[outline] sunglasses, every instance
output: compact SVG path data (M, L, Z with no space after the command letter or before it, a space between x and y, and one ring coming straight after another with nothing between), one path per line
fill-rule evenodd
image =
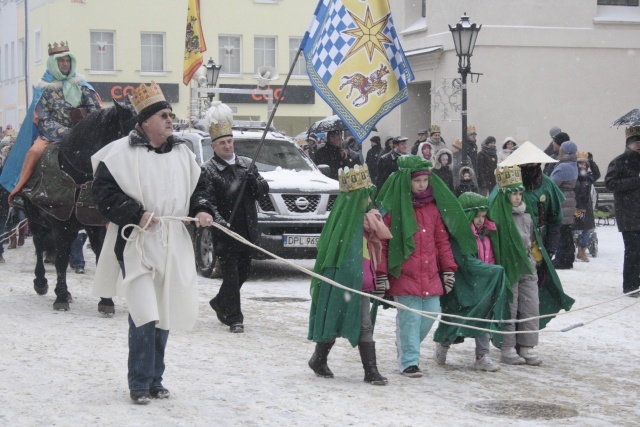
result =
M162 113L158 113L154 115L159 115L163 120L167 120L165 119L170 118L173 120L174 120L176 116L174 113L170 113L164 112Z

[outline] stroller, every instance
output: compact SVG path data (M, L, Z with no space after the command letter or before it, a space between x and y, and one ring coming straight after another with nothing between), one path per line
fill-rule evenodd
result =
M598 240L597 233L594 229L590 237L587 248L589 253L593 258L597 257L598 251ZM573 235L574 243L577 249L578 244L578 240L582 232L581 230L574 230Z

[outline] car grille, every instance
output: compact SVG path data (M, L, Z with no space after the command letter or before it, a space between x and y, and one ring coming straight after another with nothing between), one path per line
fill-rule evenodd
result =
M304 213L315 212L318 206L320 199L320 195L302 195L284 194L282 197L289 211L295 213Z
M257 202L260 208L263 212L275 212L275 208L268 194L263 196L257 199Z
M337 195L330 195L329 198L327 206L327 212L330 212L332 209L337 198Z

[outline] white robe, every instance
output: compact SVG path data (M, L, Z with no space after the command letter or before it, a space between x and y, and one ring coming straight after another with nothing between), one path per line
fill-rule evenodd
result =
M120 228L116 224L110 223L97 267L93 295L100 297L124 296L127 302L130 314L137 327L155 320L159 329L191 329L195 324L198 312L197 276L193 248L189 234L182 221L166 220L160 232L160 223L149 228L150 233L144 233L144 255L155 271L144 265L133 241L127 242L123 254L126 277L124 281L113 250ZM142 147L130 147L128 136L109 144L91 157L94 173L100 162L104 163L122 190L130 197L140 203L146 211L153 212L157 217L168 216L184 217L188 215L191 196L197 184L201 171L195 160L194 154L183 144L176 145L169 153L159 154ZM135 238L140 232L134 229L128 238Z

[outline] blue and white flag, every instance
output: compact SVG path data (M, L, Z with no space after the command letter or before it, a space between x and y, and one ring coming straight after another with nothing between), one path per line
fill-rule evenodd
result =
M305 34L301 45L306 61L308 75L315 90L335 111L359 142L365 139L379 120L401 103L408 99L407 85L414 77L399 41L392 19L388 0L320 0L309 28Z

